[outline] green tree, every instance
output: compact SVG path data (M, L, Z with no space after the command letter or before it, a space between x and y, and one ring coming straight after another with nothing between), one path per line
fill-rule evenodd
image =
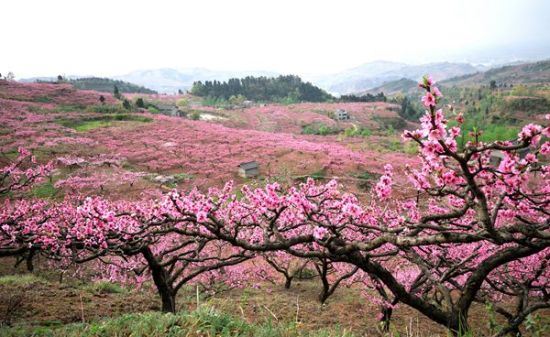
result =
M116 99L121 99L121 95L119 89L117 85L114 86L113 94Z
M137 98L135 104L138 108L145 108L145 104L143 98L139 97L141 98Z
M124 99L123 104L123 108L125 108L127 110L131 110L132 108L131 103L128 101L130 100Z

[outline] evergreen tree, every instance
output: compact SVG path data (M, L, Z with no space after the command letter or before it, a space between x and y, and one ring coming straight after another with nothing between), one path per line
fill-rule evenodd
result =
M130 102L126 99L124 99L123 104L123 108L125 108L127 110L131 110L132 107L131 106Z
M143 98L137 98L136 101L136 106L139 108L145 108L145 104Z
M119 89L117 85L115 85L114 88L113 94L116 99L121 99L121 95L119 91Z

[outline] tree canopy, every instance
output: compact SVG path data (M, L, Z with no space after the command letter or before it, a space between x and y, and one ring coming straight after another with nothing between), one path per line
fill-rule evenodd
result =
M283 75L276 77L255 77L249 76L241 79L233 78L225 82L215 81L200 81L194 82L191 93L197 96L204 97L209 97L226 100L233 96L241 95L250 100L259 101L292 102L308 101L309 102L322 102L334 99L330 94L308 82L303 82L300 77L293 75Z

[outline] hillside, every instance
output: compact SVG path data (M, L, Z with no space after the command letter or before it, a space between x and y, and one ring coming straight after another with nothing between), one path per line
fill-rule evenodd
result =
M372 89L366 91L360 94L368 94L366 93L375 94L381 92L388 96L399 94L409 96L417 96L421 93L418 89L418 82L407 78L401 78L401 79L384 83L384 84L376 87Z
M546 60L537 62L506 66L498 68L491 69L487 71L468 75L461 76L442 81L441 84L447 86L456 86L465 87L470 86L489 85L491 81L495 81L497 86L500 85L521 84L535 84L550 83L550 60Z
M156 91L146 88L142 86L127 82L119 80L115 80L107 78L89 77L84 78L70 79L68 82L78 89L85 90L92 90L102 92L113 92L116 85L121 93L138 93L155 94Z
M341 94L345 94L361 92L375 88L382 85L387 82L395 81L404 78L416 81L426 74L431 74L435 79L439 81L453 77L477 72L479 70L472 65L467 63L456 63L446 62L415 65L382 61L378 61L365 64L336 74L332 74L321 77L311 78L310 80L332 93Z

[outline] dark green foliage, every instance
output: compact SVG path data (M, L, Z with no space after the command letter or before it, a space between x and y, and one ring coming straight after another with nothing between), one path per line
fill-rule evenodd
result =
M406 122L403 118L397 117L391 117L373 116L373 120L379 123L381 129L384 129L390 132L391 135L395 130L397 130L402 129L406 127L407 123Z
M137 85L119 80L115 80L106 78L90 77L86 78L71 79L68 82L78 89L85 90L93 90L101 92L112 92L115 96L115 85L119 93L132 93L155 94L156 91Z
M354 125L354 126L345 129L344 131L344 135L348 137L367 137L371 135L372 135L372 131L370 129L363 127L358 127Z
M401 107L399 111L399 115L405 119L410 120L417 121L420 116L422 112L422 110L417 108L409 97L405 96L402 100L401 103Z
M190 116L190 119L195 120L199 120L200 118L200 112L196 111L193 111Z
M124 99L123 104L123 108L127 110L131 110L132 108L131 103L128 101L130 100Z
M304 126L302 129L302 134L319 135L324 135L335 134L339 132L339 129L335 128L333 128L322 123L312 123L314 124L309 124Z
M89 106L85 108L87 112L106 113L126 113L125 109L119 105L113 105L104 104L100 105L95 105ZM69 111L78 111L76 110L66 110ZM69 109L72 106L68 106Z
M314 102L321 102L333 99L331 95L308 82L303 82L298 76L290 75L270 78L266 77L254 77L250 76L242 79L233 78L225 82L215 81L195 82L191 90L192 94L202 97L208 97L216 99L228 100L232 96L236 96L241 95L250 100L289 103L305 101Z
M117 99L121 99L121 95L119 89L117 85L114 85L113 92L113 96Z
M138 108L145 108L145 104L143 98L137 98L135 104Z
M542 97L512 97L507 100L504 106L504 111L511 112L520 112L540 113L544 113L550 111L550 102L546 99Z
M47 96L39 96L41 97L37 97L32 101L37 102L44 103L48 103L52 102L52 98Z
M368 93L364 95L359 96L357 95L344 95L340 96L339 101L344 102L385 102L387 101L387 97L385 96L383 92L381 92L375 95Z

